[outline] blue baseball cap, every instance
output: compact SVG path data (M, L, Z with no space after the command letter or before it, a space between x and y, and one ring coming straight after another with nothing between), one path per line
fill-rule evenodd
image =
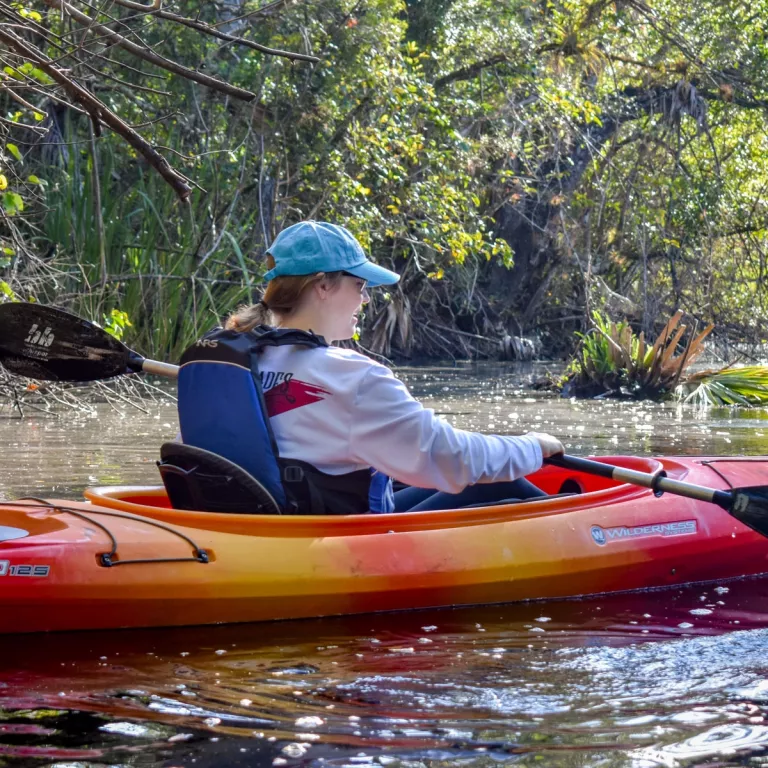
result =
M369 261L359 242L346 228L329 223L308 220L293 225L281 231L267 251L274 259L276 266L265 274L264 279L269 281L278 276L307 275L319 272L332 272L343 271L367 281L370 287L397 283L400 275Z

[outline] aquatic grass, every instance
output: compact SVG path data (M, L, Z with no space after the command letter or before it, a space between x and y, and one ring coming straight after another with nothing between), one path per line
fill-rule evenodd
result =
M234 194L229 201L198 194L192 207L185 208L161 179L137 165L117 174L114 154L106 142L99 147L102 228L98 226L97 198L90 159L85 153L71 152L67 166L54 170L46 199L51 210L43 225L42 237L56 246L54 259L60 278L40 300L53 301L100 323L115 307L126 313L133 326L126 329L126 342L149 356L174 361L199 335L219 323L224 316L240 304L253 301L256 287L253 273L259 273L261 267L248 258L242 243L252 242L258 221L258 208ZM208 157L198 178L211 189L227 189L226 179L219 178L216 160ZM103 256L98 234L103 231ZM211 213L215 202L220 213Z

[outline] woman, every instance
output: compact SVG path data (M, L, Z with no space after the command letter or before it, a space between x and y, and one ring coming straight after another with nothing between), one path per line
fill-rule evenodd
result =
M564 451L561 442L549 434L531 433L521 436L491 436L455 429L416 400L388 368L355 351L329 346L276 346L265 349L258 360L264 397L281 458L305 461L327 474L338 475L371 468L410 486L396 493L394 505L384 500L377 511L416 511L446 509L501 500L545 495L523 477L540 468L543 458ZM400 276L369 261L357 240L347 229L330 223L303 221L282 231L267 252L267 285L262 302L232 314L225 328L243 333L263 324L312 332L332 343L353 337L361 309L369 299L368 288L396 283Z

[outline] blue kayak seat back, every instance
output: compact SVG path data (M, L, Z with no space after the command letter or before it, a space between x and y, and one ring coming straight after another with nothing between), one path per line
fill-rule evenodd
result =
M260 327L244 334L219 328L208 333L187 349L182 357L178 381L178 408L182 442L219 455L244 469L261 483L283 510L289 503L283 483L278 449L269 421L258 369L259 354L267 346L298 344L309 346L326 345L320 337L298 331Z

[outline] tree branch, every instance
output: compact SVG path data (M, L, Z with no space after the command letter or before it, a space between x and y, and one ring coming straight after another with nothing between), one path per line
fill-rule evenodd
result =
M434 88L438 90L453 82L460 80L468 80L476 76L483 70L498 64L508 62L509 60L506 54L498 54L488 58L449 73L437 79L434 83Z
M82 105L93 119L103 123L123 138L147 160L173 188L182 201L187 200L191 191L187 178L171 167L165 158L157 152L155 148L90 92L72 80L53 64L49 58L33 45L22 39L6 28L0 27L0 41L29 61L33 62L65 90L72 100Z
M320 62L320 57L271 48L241 37L236 36L220 31L214 26L198 20L189 18L167 11L159 9L151 12L152 16L175 22L220 39L247 47L265 54L314 63ZM113 0L116 4L136 9L137 4L126 0Z
M720 92L709 91L700 89L699 94L708 101L721 101L749 109L764 109L768 108L768 99L764 99L748 98L736 95L732 95L728 96Z
M232 85L216 78L195 71L161 56L150 49L145 48L130 41L107 27L97 23L92 18L75 8L64 0L44 0L46 4L61 11L65 12L79 23L98 33L112 42L140 58L145 60L161 68L239 99L246 101L251 101L255 98L255 94L247 90Z
M291 0L272 0L274 1L239 16L217 22L214 26L220 26L232 23L256 16L263 18L268 18L274 15L288 5Z

